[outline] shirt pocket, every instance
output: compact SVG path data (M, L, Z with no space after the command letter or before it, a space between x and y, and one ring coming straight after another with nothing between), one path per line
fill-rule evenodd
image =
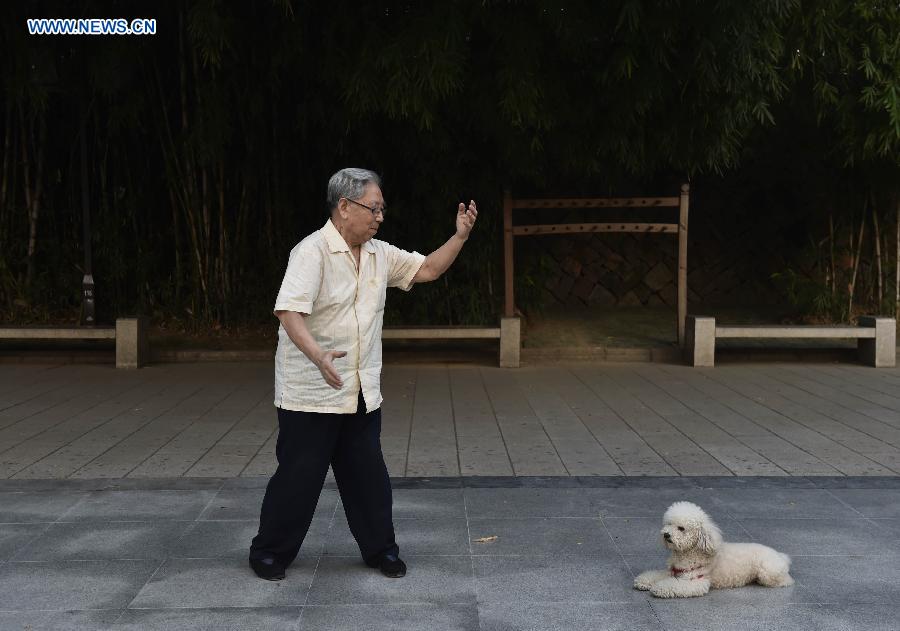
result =
M372 278L367 281L368 286L367 289L371 302L374 306L374 310L376 313L384 310L386 301L386 283L377 278Z
M333 308L341 305L352 304L356 297L356 283L338 278L331 279L320 291L316 301L316 306L323 308Z

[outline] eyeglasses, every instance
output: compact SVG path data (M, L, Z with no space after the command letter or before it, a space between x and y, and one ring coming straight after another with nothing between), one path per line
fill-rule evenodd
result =
M347 201L362 207L368 210L375 216L376 216L380 213L384 219L386 215L386 207L371 207L346 197Z

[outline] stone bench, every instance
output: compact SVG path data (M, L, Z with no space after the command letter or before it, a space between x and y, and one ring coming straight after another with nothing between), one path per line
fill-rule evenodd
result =
M500 327L488 327L454 326L385 327L382 332L382 339L386 340L407 339L432 340L445 339L500 339L499 362L500 367L520 367L520 347L521 335L519 318L501 318Z
M0 339L81 340L116 340L116 368L139 368L146 364L149 358L149 346L147 336L147 326L145 318L117 318L115 327L92 326L88 327L0 327Z
M892 318L865 316L859 317L859 326L841 325L832 326L808 325L717 325L714 317L688 316L685 349L685 359L692 366L714 366L716 340L741 338L792 339L808 338L831 339L856 339L860 362L875 367L894 367L896 363L896 321Z

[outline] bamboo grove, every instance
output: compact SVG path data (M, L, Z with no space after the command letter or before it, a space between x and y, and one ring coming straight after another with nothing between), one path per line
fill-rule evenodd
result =
M850 0L699 1L521 2L512 1L384 2L217 1L156 3L27 1L0 6L0 320L10 322L78 320L86 231L84 208L90 209L89 242L100 319L137 311L199 327L239 325L267 318L292 244L324 222L326 177L341 166L365 166L383 173L390 212L385 238L411 250L437 246L452 230L454 205L461 199L478 198L484 221L451 277L403 298L391 318L421 323L481 323L495 319L500 301L501 253L497 210L504 185L534 195L573 195L655 190L663 183L691 180L694 190L707 186L707 201L727 210L736 188L746 200L779 186L800 190L814 213L811 274L786 269L780 280L791 299L838 320L850 318L861 302L885 312L895 310L900 221L900 10L896 1ZM153 17L159 23L157 35L141 37L28 36L25 24L28 17ZM519 294L527 308L536 298L536 274L524 266ZM797 212L785 197L772 194L765 213Z

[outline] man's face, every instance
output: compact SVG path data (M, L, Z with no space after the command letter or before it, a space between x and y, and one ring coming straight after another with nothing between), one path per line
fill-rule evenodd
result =
M373 214L368 208L383 209L385 204L380 187L373 183L368 183L365 188L363 196L353 201L341 200L341 213L343 221L345 236L349 245L357 245L369 240L374 237L384 219L384 213Z

